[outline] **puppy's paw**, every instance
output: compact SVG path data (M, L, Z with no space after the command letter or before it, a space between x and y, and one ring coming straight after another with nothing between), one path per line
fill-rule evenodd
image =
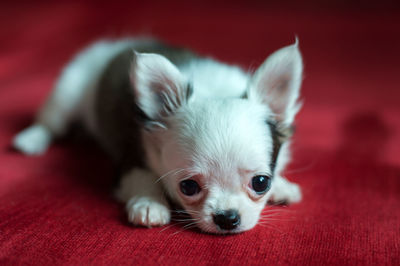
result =
M24 130L17 135L16 136L13 141L13 146L18 150L27 155L39 155L44 153L47 149L51 141L51 133L44 127L40 125L34 125Z
M126 207L129 222L131 222L135 225L139 225L149 227L158 226L162 226L170 222L170 212L167 205L165 205L149 197L133 197L127 202Z
M271 197L269 201L273 204L290 204L300 202L302 198L302 194L299 185L290 182L284 178L278 176L274 182L271 193Z

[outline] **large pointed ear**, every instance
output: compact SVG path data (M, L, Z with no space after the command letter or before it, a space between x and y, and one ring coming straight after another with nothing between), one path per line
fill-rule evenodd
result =
M157 54L143 53L139 53L135 52L130 71L130 78L135 95L135 98L140 109L152 120L157 120L171 114L177 109L188 101L188 99L191 95L191 87L185 78L176 67L165 57Z
M298 43L297 39L295 44L282 48L268 57L255 73L251 81L248 93L248 98L254 100L267 104L274 114L277 121L283 126L290 126L292 123L296 114L301 106L297 101L298 99L302 79L303 67L302 58L298 47Z

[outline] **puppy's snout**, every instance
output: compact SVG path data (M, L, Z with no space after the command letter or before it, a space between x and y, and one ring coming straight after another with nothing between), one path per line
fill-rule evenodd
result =
M232 230L239 226L240 222L240 216L237 210L231 209L230 210L222 211L218 212L213 215L213 220L214 222L220 229L225 230Z

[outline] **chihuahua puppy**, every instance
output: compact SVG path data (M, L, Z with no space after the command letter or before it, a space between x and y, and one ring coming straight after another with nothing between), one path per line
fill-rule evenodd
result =
M292 203L300 201L301 197L299 186L287 180L280 174L289 160L289 146L294 118L301 106L298 102L303 66L297 40L295 44L280 49L267 58L254 74L248 73L237 67L195 54L191 51L167 45L152 39L139 38L97 42L76 56L63 71L52 93L39 112L34 123L15 137L13 144L15 148L28 155L43 154L54 139L65 134L70 124L75 121L81 122L106 150L117 164L122 173L116 196L125 203L129 221L136 225L149 226L160 226L170 223L171 215L167 197L182 207L202 231L213 233L236 233L248 230L255 226L267 201Z

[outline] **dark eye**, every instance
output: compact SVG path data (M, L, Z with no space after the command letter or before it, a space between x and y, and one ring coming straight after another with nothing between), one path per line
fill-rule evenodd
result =
M199 193L201 189L197 182L191 179L187 179L180 182L180 189L182 192L184 194L188 196L192 196Z
M269 176L263 175L258 175L252 178L252 187L255 192L260 195L265 193L270 189L271 183L271 179Z

